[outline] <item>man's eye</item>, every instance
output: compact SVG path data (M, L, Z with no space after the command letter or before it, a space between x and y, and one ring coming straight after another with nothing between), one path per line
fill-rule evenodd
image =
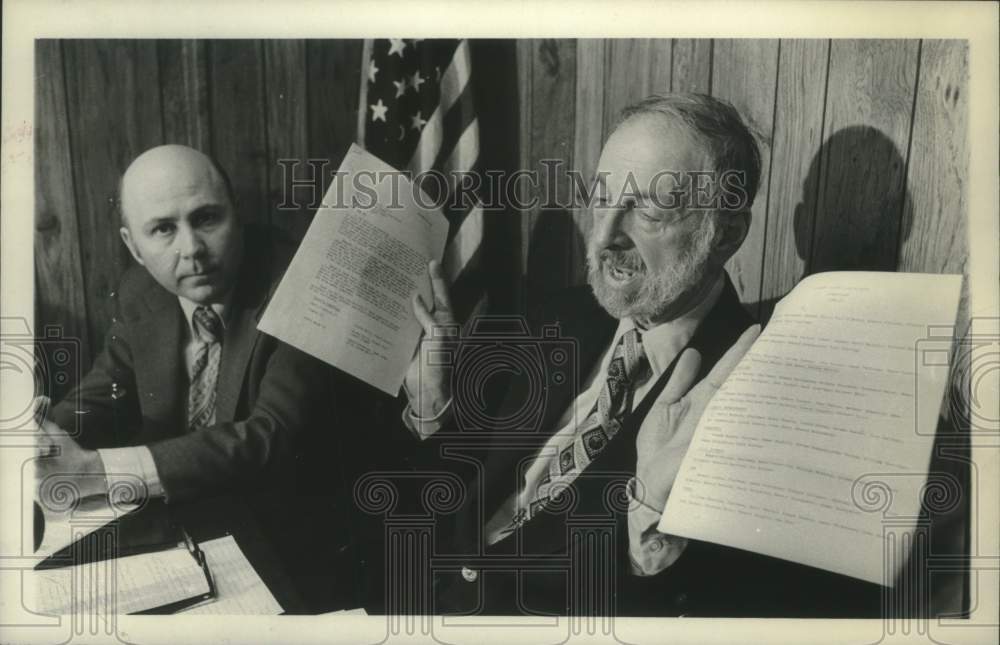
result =
M171 234L174 230L174 225L170 224L159 224L152 229L152 233L158 236L162 236Z
M220 215L218 212L210 211L208 212L204 212L199 214L196 219L196 225L201 226L211 225L217 223L220 219Z

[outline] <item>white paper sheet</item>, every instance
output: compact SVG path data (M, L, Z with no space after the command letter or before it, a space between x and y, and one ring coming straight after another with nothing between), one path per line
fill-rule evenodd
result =
M416 199L413 185L389 166L357 146L352 146L342 163L343 181L333 181L299 248L260 321L257 328L394 396L398 394L422 330L412 311L410 299L418 290L426 302L430 302L430 285L426 263L442 256L448 230L448 220L424 198Z
M207 593L209 589L208 582L201 567L184 545L173 549L48 570L32 571L28 577L33 593L26 594L26 598L35 598L33 609L41 613L59 614L82 613L103 615L126 614L152 609Z
M201 543L200 547L205 557L216 588L216 597L196 606L186 609L178 613L212 615L275 615L284 612L282 608L245 556L232 536L226 536Z
M817 274L802 281L778 307L771 322L710 403L695 432L658 527L663 532L723 544L794 561L889 586L906 557L887 561L886 529L901 533L915 527L948 370L949 332L935 336L934 329L954 325L961 280L960 276L854 272Z

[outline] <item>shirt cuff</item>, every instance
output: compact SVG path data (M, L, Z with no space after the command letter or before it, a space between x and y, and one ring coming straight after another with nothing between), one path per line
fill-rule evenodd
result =
M629 551L633 576L650 576L658 574L673 564L680 557L688 543L688 539L659 532L656 528L663 512L646 504L635 495L636 480L632 477L627 486L627 494L629 501L628 519Z
M428 438L440 430L445 424L451 409L452 400L450 397L436 414L430 417L420 417L416 415L412 407L413 396L404 380L402 388L407 398L407 404L402 413L402 420L404 424L417 438L422 440Z
M418 438L422 440L428 438L440 430L445 424L447 420L447 416L451 409L451 399L449 399L437 414L432 417L418 417L414 412L409 401L402 413L402 419L405 426Z
M117 488L122 491L135 492L135 499L130 501L138 501L148 498L164 496L163 488L150 449L144 446L97 450L104 467L106 481L109 492ZM136 477L140 483L136 487Z

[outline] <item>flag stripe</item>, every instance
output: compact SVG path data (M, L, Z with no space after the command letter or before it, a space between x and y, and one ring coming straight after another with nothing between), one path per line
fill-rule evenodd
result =
M443 264L447 275L450 280L455 280L464 269L480 247L483 234L483 209L477 204L464 218L446 249Z
M468 50L464 44L459 46L453 59L441 79L440 90L440 103L433 113L423 131L417 148L407 167L416 174L432 167L442 146L443 136L443 114L447 113L464 92L469 83Z
M477 116L474 109L473 88L469 83L458 101L443 117L442 128L443 138L433 167L439 169L448 169L445 165L446 161L451 158L455 147L460 140L467 135L467 130L472 124L477 123ZM476 143L478 152L478 124L476 124ZM471 168L471 162L466 168L451 168L453 169L466 170Z
M363 60L361 96L358 118L358 139L371 153L397 168L409 170L415 176L430 170L444 172L444 182L439 175L426 176L420 184L430 199L439 203L449 222L449 233L442 263L451 285L452 301L459 321L486 306L484 268L481 261L485 220L478 190L467 190L475 184L460 174L480 171L482 164L479 140L479 122L475 108L470 45L468 40L390 40L366 41Z

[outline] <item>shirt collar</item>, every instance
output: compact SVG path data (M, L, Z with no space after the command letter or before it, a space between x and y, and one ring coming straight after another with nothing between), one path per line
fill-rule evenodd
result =
M196 331L194 327L193 318L194 311L201 305L178 295L178 299L186 320L188 327L189 338L198 338ZM228 293L221 303L214 303L208 306L219 316L224 330L226 327L226 315L229 305L232 296Z
M724 284L724 278L722 274L702 301L684 314L672 320L643 331L641 336L644 350L655 378L659 378L678 354L688 343L699 325L720 297ZM627 317L620 320L611 346L616 347L623 334L636 327L635 321Z

